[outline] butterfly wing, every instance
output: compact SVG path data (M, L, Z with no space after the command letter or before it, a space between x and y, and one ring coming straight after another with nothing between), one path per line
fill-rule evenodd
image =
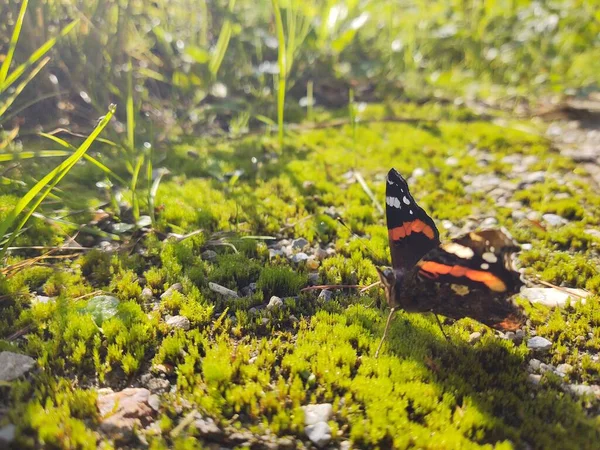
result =
M428 215L416 202L410 192L406 181L399 172L392 168L387 175L386 192L386 216L393 269L410 270L426 254L439 245L439 233L434 222Z
M512 269L511 254L519 250L518 245L504 232L500 230L484 230L479 232L472 232L442 244L429 252L417 263L420 275L444 283L452 283L510 295L518 292L523 283L520 278L520 274Z
M421 286L423 292L435 293L427 296L431 299L431 311L454 318L470 317L494 328L506 331L518 329L526 321L521 309L509 297L518 292L523 284L519 272L513 270L511 255L520 249L507 232L495 229L472 232L441 245L427 253L417 264L418 275L422 281Z

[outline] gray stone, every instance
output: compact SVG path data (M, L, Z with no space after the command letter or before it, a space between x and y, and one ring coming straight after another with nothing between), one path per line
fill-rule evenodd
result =
M308 274L308 279L309 285L314 285L318 284L319 280L319 273L317 272L312 272Z
M217 257L217 253L215 251L208 249L201 253L201 258L206 261L211 261L209 262L215 261Z
M34 367L36 363L34 359L26 355L6 351L0 352L0 381L12 381L24 375Z
M305 432L310 441L314 443L317 447L322 448L326 446L331 440L331 429L329 425L325 422L318 422L317 424L311 425L305 427Z
M545 351L549 350L552 346L552 342L545 338L540 336L535 336L530 339L527 343L528 348L534 351Z
M574 394L580 396L593 396L600 397L600 386L595 385L571 384L567 386L568 390Z
M170 328L175 329L182 329L186 331L190 329L191 324L188 318L180 315L176 315L178 316L173 316L169 318L166 322L166 323Z
M549 307L564 307L569 297L574 301L582 297L586 297L589 293L581 289L571 289L563 288L559 289L553 288L542 288L537 287L533 288L523 288L519 294L532 303L542 304ZM570 295L569 292L571 292L575 295Z
M418 167L414 169L411 175L412 178L416 179L424 175L427 172L422 168Z
M549 364L541 363L540 366L540 371L541 373L550 372L554 372L555 368L553 365Z
M141 296L142 300L147 301L151 301L154 297L152 289L149 287L145 287L142 291Z
M323 301L327 301L331 300L333 294L332 291L325 289L321 291L318 297L318 299Z
M322 260L326 258L327 258L328 254L326 250L321 248L322 247L319 247L315 250L314 255L318 260Z
M161 378L153 377L148 373L148 377L142 381L145 387L149 389L153 393L163 393L168 392L171 386L169 381L165 379Z
M218 284L217 283L209 282L209 287L211 290L227 297L234 298L239 298L238 294L234 291Z
M305 417L305 425L313 425L319 422L327 422L333 415L333 407L331 403L324 403L322 404L312 404L303 406Z
M528 374L527 379L531 384L536 385L536 386L540 384L542 376L537 374Z
M172 292L181 292L183 288L181 283L175 283L166 290L160 297L161 299L168 298L174 293Z
M526 213L520 210L514 210L511 212L511 216L513 220L522 220L526 218Z
M283 301L280 297L274 296L272 296L269 301L268 305L266 306L267 310L276 310L282 307L283 305Z
M591 228L586 228L584 231L584 233L596 238L600 239L600 230Z
M46 304L55 301L56 297L50 297L41 295L37 295L32 298L31 303L34 304Z
M538 172L533 172L529 173L523 177L520 184L519 185L520 188L523 188L529 185L544 182L546 174L542 171L536 171Z
M309 242L304 238L298 238L293 240L291 245L292 249L301 250L302 250L309 245Z
M11 444L14 440L16 436L16 426L12 424L8 424L0 427L0 444L2 444L2 448Z
M201 436L212 438L219 438L224 434L222 430L218 427L212 418L199 418L192 423L196 429Z
M480 341L482 336L483 335L479 332L474 332L470 334L468 341L469 343L474 344Z
M536 372L540 370L541 362L540 360L534 358L529 361L529 370L533 372Z
M497 225L498 222L496 218L494 217L489 217L484 219L481 225L483 227L491 227Z
M112 438L118 440L128 440L132 438L134 433L134 429L151 423L156 411L153 406L156 406L156 400L151 399L152 396L149 390L144 388L128 388L116 393L109 390L103 390L98 392L97 406L101 415L100 424L100 428Z
M305 253L303 251L292 256L291 260L295 263L299 263L307 260L308 259L308 255Z
M549 214L543 214L543 216L542 217L547 224L553 227L558 227L562 225L568 224L568 220L567 220L560 216L556 214L552 214L548 213Z
M556 367L556 371L557 375L561 376L565 376L569 374L573 370L573 366L572 365L567 363L562 363L564 364L561 364Z

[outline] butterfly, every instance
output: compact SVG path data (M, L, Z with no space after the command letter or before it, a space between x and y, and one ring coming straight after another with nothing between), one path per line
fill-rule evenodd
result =
M506 230L490 229L472 232L443 243L439 240L439 232L433 220L416 202L410 192L406 181L399 172L392 168L386 177L386 216L392 264L392 268L377 268L390 310L382 339L377 350L377 356L387 333L392 318L397 308L410 312L429 312L456 319L469 317L498 330L513 331L519 328L526 320L521 308L511 300L511 296L519 292L523 284L520 273L512 268L512 254L520 250Z

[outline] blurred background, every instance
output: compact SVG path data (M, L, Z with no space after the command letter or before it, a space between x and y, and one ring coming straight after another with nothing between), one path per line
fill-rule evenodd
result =
M89 131L110 103L124 105L131 99L136 114L135 133L159 140L182 133L243 133L253 127L276 123L280 77L285 77L285 122L298 121L313 113L311 106L340 108L348 104L351 90L356 101L478 101L522 112L541 99L559 95L584 96L598 88L600 73L600 11L597 1L446 1L358 0L336 1L164 0L146 1L109 0L29 0L13 64L24 64L45 46L50 60L27 84L0 122L6 130L18 125L23 136L41 126L48 130L66 126L72 131ZM22 3L14 0L0 0L0 59L5 57ZM126 134L126 108L118 109L114 132ZM285 46L283 66L279 50L281 41Z

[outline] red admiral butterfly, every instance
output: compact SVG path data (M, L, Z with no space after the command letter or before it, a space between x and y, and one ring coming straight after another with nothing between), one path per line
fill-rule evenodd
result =
M493 328L505 331L518 329L526 320L520 308L508 298L518 292L523 284L519 273L512 269L511 254L518 251L519 247L505 231L491 229L469 233L445 243L440 243L438 230L434 222L412 197L405 179L394 168L387 174L386 199L386 214L392 263L392 268L377 269L385 291L387 302L391 309L377 355L386 336L392 316L397 309L401 308L408 312L431 312L456 319L470 317Z

